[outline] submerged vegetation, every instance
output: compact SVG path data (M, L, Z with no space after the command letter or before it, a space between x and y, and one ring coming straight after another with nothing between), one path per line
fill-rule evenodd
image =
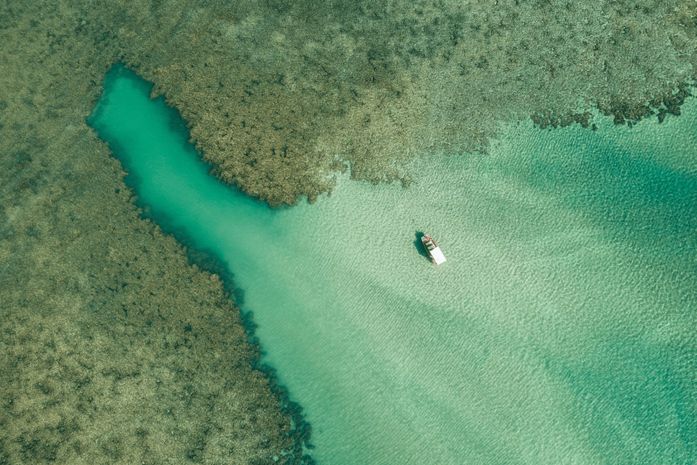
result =
M594 109L614 117L618 123L633 122L652 114L678 113L697 72L697 7L690 1L606 1L590 4L584 2L507 0L372 1L340 0L331 2L266 0L195 8L184 2L167 2L167 9L152 7L152 14L143 14L143 9L114 7L106 43L119 43L119 53L127 63L157 85L157 90L179 109L191 127L192 138L223 179L272 203L293 203L301 194L312 198L331 187L331 173L349 166L354 177L372 181L408 179L405 162L418 154L485 150L499 123L531 117L542 127L578 123L587 124ZM106 28L99 16L88 20L85 33L103 32Z
M274 395L268 377L258 368L258 349L248 342L238 309L231 303L218 277L188 263L182 247L139 214L118 162L110 157L107 148L84 122L98 96L105 71L117 57L108 49L96 49L93 40L75 33L82 23L79 10L18 2L0 6L0 60L3 64L0 82L0 374L0 464L138 464L231 463L249 464L300 463L302 454L288 410L293 407Z
M4 2L0 7L0 296L3 305L0 329L0 463L228 463L257 464L301 460L290 416L259 369L256 349L248 343L238 311L228 300L218 277L188 263L183 248L138 213L120 167L84 122L99 94L104 72L120 60L148 79L187 120L194 141L221 178L272 204L291 204L304 195L311 199L332 188L332 174L349 166L354 177L372 181L409 180L404 165L411 157L430 151L484 150L499 122L531 117L542 127L579 123L588 126L594 109L629 123L650 115L678 114L697 72L697 3L690 1L607 1L598 3L509 0L465 1L244 1L235 3L174 1L72 2Z

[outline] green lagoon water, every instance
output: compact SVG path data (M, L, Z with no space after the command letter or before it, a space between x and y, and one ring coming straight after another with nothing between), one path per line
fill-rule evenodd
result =
M314 456L321 465L600 464L697 464L697 103L691 100L681 118L671 118L662 125L647 120L631 130L602 121L597 133L575 127L545 132L524 124L504 127L489 155L430 156L414 163L416 181L408 190L395 185L374 186L341 178L334 194L315 203L275 211L218 182L200 160L178 115L159 100L149 100L150 85L121 67L107 75L104 94L89 122L122 161L140 203L162 226L195 247L213 252L234 275L234 284L244 291L243 309L253 311L266 361L278 370L281 381L304 409L313 429ZM420 254L414 243L417 230L434 234L449 260L437 269Z

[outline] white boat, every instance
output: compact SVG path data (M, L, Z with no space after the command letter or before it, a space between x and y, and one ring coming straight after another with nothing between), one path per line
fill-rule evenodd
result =
M439 265L445 262L446 258L440 248L432 238L430 235L426 234L421 237L422 244L423 244L429 254L431 260L435 265Z

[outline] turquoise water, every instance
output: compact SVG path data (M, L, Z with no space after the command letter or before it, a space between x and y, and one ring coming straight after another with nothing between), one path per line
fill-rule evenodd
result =
M280 380L303 407L313 428L314 456L321 465L454 464L693 464L697 462L697 119L697 105L690 101L683 116L660 125L646 121L631 130L602 121L597 133L577 128L541 132L526 124L504 127L489 155L433 156L415 162L416 181L408 190L394 185L373 186L341 178L335 193L317 203L275 211L215 181L187 141L188 135L179 117L160 100L149 100L150 84L120 67L108 73L104 94L89 121L122 162L141 204L163 227L194 247L212 252L228 267L244 294L243 309L253 311L266 361L279 370ZM437 269L421 256L414 243L417 230L433 233L449 260Z

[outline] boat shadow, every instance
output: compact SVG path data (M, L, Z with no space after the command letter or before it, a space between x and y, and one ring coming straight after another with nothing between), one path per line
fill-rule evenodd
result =
M415 233L415 239L413 243L416 249L421 256L430 261L430 257L422 242L421 238L426 234L422 231L418 231L418 229Z

